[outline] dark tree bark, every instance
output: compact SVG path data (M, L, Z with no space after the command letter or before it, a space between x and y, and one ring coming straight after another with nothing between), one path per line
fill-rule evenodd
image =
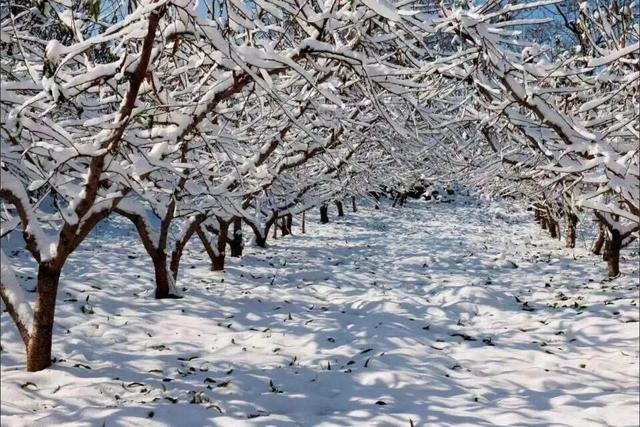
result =
M328 210L328 206L324 204L320 206L320 222L323 224L329 223Z
M305 234L306 232L306 212L303 212L302 215L302 224L301 226L302 230L301 229L302 234Z
M285 219L286 219L287 227L290 235L291 234L293 233L292 229L293 230L292 226L293 224L293 215L288 213Z
M591 249L593 254L598 255L600 255L602 251L605 241L606 231L605 233L605 228L601 225L599 229L599 231L595 241Z
M259 234L256 234L255 237L255 242L257 246L262 248L266 248L266 240L267 240L266 236L263 236Z
M254 241L256 246L260 247L265 248L268 234L270 230L270 228L273 224L275 220L275 213L274 216L266 222L264 229L261 229L258 224L257 224L252 221L245 218L245 222L247 223L254 233Z
M56 298L61 270L54 268L48 263L40 263L38 270L37 295L34 310L34 317L27 348L27 371L32 372L43 370L51 365L51 351Z
M611 229L606 244L607 248L606 252L607 256L606 262L607 260L608 273L609 277L615 277L619 275L619 264L620 252L622 245L622 238L619 231L615 229Z
M128 218L135 226L145 249L153 262L156 284L155 295L156 299L173 298L177 297L171 293L170 281L168 268L169 264L167 258L166 248L170 221L172 216L171 206L166 216L161 222L161 231L156 245L149 233L145 220L142 216L116 208L114 211Z
M234 217L233 222L234 225L233 238L230 245L231 255L233 257L242 257L243 247L242 220L242 217Z
M550 218L548 224L548 230L551 237L552 238L557 239L555 238L559 238L557 230L558 230L557 222L554 220Z
M203 221L205 220L205 216L201 215L196 218L190 225L180 240L176 241L175 246L172 252L171 257L169 268L173 277L174 283L177 281L177 277L179 269L180 260L184 250L187 244L200 227Z
M566 248L575 248L576 240L576 229L578 221L578 216L572 213L567 213L567 225Z
M289 215L285 215L285 216L281 218L281 234L283 237L288 235L291 234L291 227L289 217Z
M224 221L222 218L218 218L219 227L216 252L212 261L212 271L220 271L224 269L226 247L227 241L228 232L230 221Z
M380 194L376 192L372 194L374 195L375 201L375 209L378 210L380 209Z
M344 216L344 212L343 205L341 201L335 201L335 202L337 209L338 213L338 217L342 217Z
M162 255L158 254L157 256L152 256L152 261L154 266L154 270L156 283L155 295L156 299L162 299L171 297L170 293L169 274L166 254Z
M357 210L356 200L355 196L352 196L352 209L354 213L358 211Z

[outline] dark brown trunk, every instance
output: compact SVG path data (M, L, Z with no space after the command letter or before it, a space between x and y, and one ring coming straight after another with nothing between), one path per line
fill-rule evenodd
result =
M597 237L592 247L592 253L596 255L600 255L602 251L605 241L605 231L604 227L601 226L598 233Z
M209 256L210 262L213 264L216 254L216 253L205 233L205 231L200 227L196 230L196 232L202 243L208 256Z
M278 225L277 218L274 225L273 234L273 236L272 236L274 240L277 239L277 233Z
M392 207L393 208L395 208L398 202L400 197L397 193L393 200Z
M374 192L375 204L375 209L378 210L380 209L380 194L376 192L375 194Z
M302 234L305 234L306 232L306 214L304 211L302 214L302 231L301 229Z
M356 200L355 196L352 196L352 209L354 213L358 211L357 210Z
M289 215L285 215L281 220L281 236L286 236L290 234L291 234L290 224L288 219Z
M578 221L578 217L572 213L567 213L567 225L566 248L575 248L576 238L576 228Z
M170 290L169 280L170 280L168 271L167 266L167 256L163 253L156 253L152 258L154 269L155 279L156 283L155 296L156 299L162 299L171 297Z
M172 275L174 284L175 282L176 284L180 261L183 254L184 249L193 236L201 226L202 222L205 220L205 216L199 216L195 221L190 224L184 235L180 239L176 241L174 249L171 254L170 267L170 271Z
M555 221L551 219L549 219L548 226L548 230L551 237L551 238L555 238L554 239L558 237L557 232L557 225Z
M231 255L233 257L242 257L243 247L242 222L242 217L234 217L233 223L234 227L233 238L230 245Z
M29 342L27 348L27 371L32 372L43 370L51 365L51 358L53 327L55 311L56 298L60 275L60 270L52 268L49 263L39 264L37 286L37 295L34 308L34 317Z
M173 277L174 283L177 279L177 275L178 273L180 260L183 252L183 247L178 241L175 248L172 252L172 256L171 256L169 268Z
M622 239L619 231L614 229L615 230L611 230L610 235L608 241L608 255L607 259L608 273L609 277L615 277L619 275L619 264L620 250L622 246Z
M321 205L320 208L320 222L323 224L329 223L328 210L328 206L326 205Z
M257 246L262 248L266 248L266 237L256 234L255 237L255 242Z
M344 212L343 205L341 201L336 201L335 203L337 208L339 218L344 216Z
M548 222L546 217L542 215L540 225L543 230L547 230L547 226Z
M292 214L288 214L286 217L287 226L290 234L292 234L292 230L293 230L292 226L293 222L293 216Z
M227 238L230 222L224 221L219 220L219 229L217 243L217 250L212 260L212 271L220 271L224 269L226 246L227 242Z

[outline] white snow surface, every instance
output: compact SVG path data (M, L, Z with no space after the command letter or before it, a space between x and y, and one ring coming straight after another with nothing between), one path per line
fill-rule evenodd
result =
M243 259L228 258L225 273L212 273L202 248L193 241L187 248L178 281L185 298L178 300L153 300L153 268L131 225L117 218L101 225L73 256L64 271L58 298L53 353L57 360L49 370L26 374L23 344L6 311L2 313L1 391L2 426L350 426L528 426L637 426L638 417L638 248L623 253L621 278L605 279L606 265L585 249L591 243L580 237L576 250L566 249L533 224L530 213L505 203L486 204L469 199L450 204L411 202L407 208L375 210L366 207L321 226L313 213L307 215L307 234L294 222L294 235L270 241L269 249L247 247ZM21 253L12 260L19 277L34 276Z

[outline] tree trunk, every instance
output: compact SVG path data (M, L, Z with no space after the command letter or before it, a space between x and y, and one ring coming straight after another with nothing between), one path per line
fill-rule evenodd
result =
M560 233L559 231L560 227L555 219L550 219L549 222L549 236L550 234L552 239L559 239L560 237Z
M277 220L276 218L274 229L273 232L273 236L272 236L274 240L277 239L277 231L278 227Z
M534 208L534 219L536 223L541 224L542 219L541 212L536 208Z
M291 230L289 220L289 215L285 215L281 220L281 234L283 237L288 235L291 234Z
M398 203L400 198L400 194L398 192L393 199L392 208L395 208Z
M355 196L352 196L352 209L354 213L358 211L357 210L356 200Z
M227 241L228 231L230 223L231 222L219 220L219 227L217 245L217 250L213 258L212 263L212 271L220 271L224 269L226 247Z
M376 192L373 195L375 199L375 209L378 210L380 209L380 194Z
M323 224L325 224L329 222L328 211L328 206L323 204L320 208L320 222Z
M288 214L286 217L287 227L290 235L291 234L292 234L293 215L292 214Z
M60 270L52 268L49 263L44 263L39 265L37 287L37 295L34 310L34 317L29 342L27 348L27 371L32 372L43 370L51 365L51 355L53 328L57 290L60 276Z
M557 238L557 229L555 220L549 219L548 226L548 230L550 234L551 238Z
M541 227L543 230L547 230L547 226L548 222L546 216L543 215L541 218L541 222L540 223Z
M592 247L592 253L596 255L600 255L603 248L603 246L605 242L605 232L604 227L600 226L598 234L596 239Z
M211 245L206 235L204 230L200 227L198 227L196 231L196 232L202 243L205 249L205 250L209 257L212 263L215 256L215 251Z
M266 236L263 236L259 234L255 234L255 242L257 246L262 248L266 248Z
M607 259L608 273L609 277L615 277L619 275L619 264L620 250L622 246L622 238L619 231L615 229L612 229L608 241L608 255Z
M202 221L204 221L204 217L201 217L189 225L189 227L186 231L184 235L178 240L176 240L174 248L171 255L170 264L169 268L173 278L173 282L176 283L178 274L180 261L183 254L184 249L192 237L195 232L200 228Z
M242 257L243 247L242 222L242 217L234 217L233 223L234 225L233 238L230 245L231 255L233 257Z
M160 252L151 257L154 267L155 279L156 283L155 296L156 299L162 299L170 297L169 273L167 267L167 259L166 254Z
M339 218L344 216L344 212L343 205L341 201L335 201L336 206L337 208Z
M305 234L306 232L306 214L304 211L302 214L302 231L301 229L302 234Z
M575 248L576 238L576 228L578 221L578 217L572 213L567 213L567 225L566 248Z

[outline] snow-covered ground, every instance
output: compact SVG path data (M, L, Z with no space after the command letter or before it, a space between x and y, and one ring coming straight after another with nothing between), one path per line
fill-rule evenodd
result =
M531 214L505 204L468 202L448 204L411 202L408 208L376 210L365 208L322 226L310 215L307 233L270 241L269 250L248 247L242 259L228 258L225 274L210 273L205 253L195 244L185 256L179 284L184 288L184 300L153 300L151 264L128 223L104 224L77 252L63 273L56 318L53 368L34 374L24 373L25 353L8 313L2 313L2 426L94 425L99 426L302 425L423 426L476 425L637 426L639 401L638 254L626 251L622 277L605 281L606 266L579 241L579 249L569 250L532 224Z

